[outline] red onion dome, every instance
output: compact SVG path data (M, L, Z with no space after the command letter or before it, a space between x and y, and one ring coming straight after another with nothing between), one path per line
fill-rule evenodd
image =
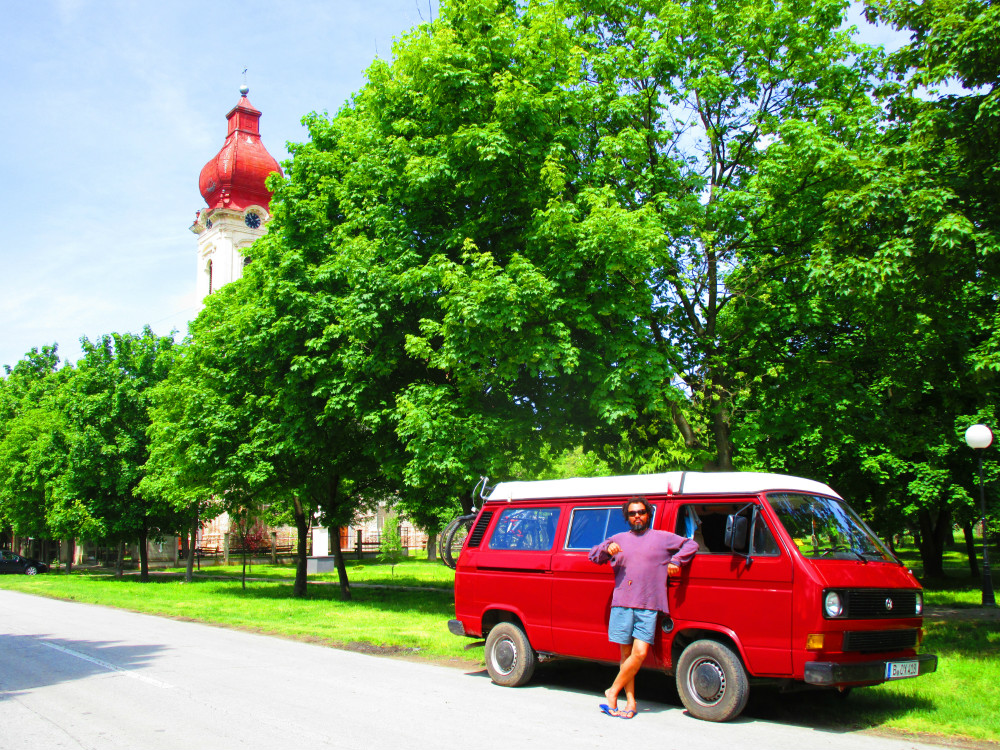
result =
M265 186L265 180L272 173L282 174L279 165L262 144L259 131L259 120L262 113L253 107L247 98L248 88L243 85L240 90L242 95L238 103L227 115L228 133L224 144L218 153L202 168L199 179L199 189L210 209L225 208L241 211L253 205L268 207L272 194Z

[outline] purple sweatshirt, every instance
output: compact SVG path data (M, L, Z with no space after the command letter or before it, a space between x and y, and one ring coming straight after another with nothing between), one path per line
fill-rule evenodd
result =
M656 610L665 613L669 612L667 592L667 567L669 563L683 565L689 562L698 550L698 545L695 541L670 532L649 529L639 534L631 531L619 533L592 548L588 558L599 565L611 561L615 576L615 586L611 604L614 606ZM621 552L612 558L606 550L613 541L621 547Z

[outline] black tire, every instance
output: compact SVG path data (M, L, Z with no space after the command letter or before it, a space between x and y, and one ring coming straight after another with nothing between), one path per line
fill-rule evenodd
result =
M455 569L462 548L468 535L472 523L472 519L459 518L449 524L444 533L440 553L441 560L449 567Z
M459 521L458 517L449 522L441 532L438 539L438 558L446 565L451 568L455 567L454 561L451 558L448 543L449 536Z
M738 655L721 643L710 640L698 640L687 646L680 657L676 676L677 690L685 707L695 717L704 720L718 722L728 721L739 715L745 707L749 696L749 685L746 672Z
M30 565L25 568L24 573L27 575L36 575L38 571L36 567L32 565Z
M537 663L537 656L526 635L520 627L510 622L504 622L495 626L490 630L485 647L485 658L487 670L493 682L499 685L509 687L518 687L528 682L532 676Z

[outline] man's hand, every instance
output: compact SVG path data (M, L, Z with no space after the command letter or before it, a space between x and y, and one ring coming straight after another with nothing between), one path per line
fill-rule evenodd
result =
M680 575L681 571L680 566L674 563L668 563L667 570L668 568L668 576L676 576Z
M621 547L616 542L612 542L607 549L608 554L613 557L621 552Z

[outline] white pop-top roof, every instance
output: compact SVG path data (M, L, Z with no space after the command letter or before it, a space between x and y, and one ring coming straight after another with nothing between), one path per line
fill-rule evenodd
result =
M754 494L763 491L795 491L827 495L840 498L839 494L823 483L808 479L780 474L745 472L725 472L709 473L677 471L655 474L549 480L500 482L494 489L486 501L506 501L528 499L572 498L612 496L622 497L669 494L687 495L698 494Z

